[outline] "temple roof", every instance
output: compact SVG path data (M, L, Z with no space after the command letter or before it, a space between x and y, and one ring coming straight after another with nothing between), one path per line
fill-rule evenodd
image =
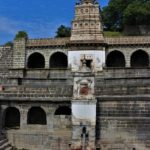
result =
M105 37L105 42L109 45L125 45L132 44L130 45L141 44L150 44L150 36L125 36L121 37Z
M123 37L106 37L105 36L104 41L94 41L93 44L95 43L98 44L98 43L100 44L104 43L110 45L137 45L150 44L150 36L125 36ZM57 46L66 46L68 44L73 43L70 40L70 38L53 38L55 39L49 38L50 39L45 38L47 39L29 39L27 42L27 47L37 47L52 46L56 47ZM86 43L88 44L93 42L91 41L92 42L88 41L82 41L78 42L73 42L74 44L78 43L77 44L81 43L79 44L86 44Z
M46 38L44 39L29 39L27 42L27 46L29 47L33 47L36 46L34 47L38 46L37 47L41 46L39 47L46 46L65 46L68 42L69 44L70 38Z

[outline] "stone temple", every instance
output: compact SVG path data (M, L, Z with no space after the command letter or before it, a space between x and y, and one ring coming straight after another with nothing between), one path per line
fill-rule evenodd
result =
M105 37L103 34L103 26L98 2L94 0L80 0L75 7L75 16L72 22L72 34L70 38L40 39L19 39L13 41L13 47L5 46L0 46L0 150L7 150L14 146L19 149L40 150L150 150L150 36L126 37Z

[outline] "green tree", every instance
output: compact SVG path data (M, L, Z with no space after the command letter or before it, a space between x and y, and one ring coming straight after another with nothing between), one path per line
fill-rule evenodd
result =
M63 25L62 25L59 27L58 28L56 32L56 37L55 35L56 38L69 37L71 36L71 28L69 27L67 27Z
M105 29L111 31L122 31L124 26L129 24L130 25L135 24L133 25L149 24L150 20L149 18L150 8L150 0L110 0L110 1L107 6L102 9L102 16L104 23Z
M146 0L148 1L144 0L135 0L134 2L129 5L128 6L125 10L124 12L123 23L126 25L150 25L150 1Z
M104 7L102 10L102 16L104 23L104 25L107 30L114 31L118 31L122 30L123 26L123 15L124 11L129 4L132 3L133 0L110 0L108 4L108 6Z
M21 38L26 38L27 39L28 38L28 34L24 31L20 31L16 34L15 39L15 40Z

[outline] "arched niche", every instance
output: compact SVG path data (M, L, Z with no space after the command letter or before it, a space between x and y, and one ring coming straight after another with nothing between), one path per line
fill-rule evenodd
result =
M46 125L47 124L46 115L45 111L40 107L32 107L28 112L27 120L27 124L31 124Z
M28 65L27 63L28 68L33 68L31 69L40 68L45 68L45 59L43 55L37 52L32 54L31 54L28 59Z
M60 52L57 52L53 54L50 58L50 68L53 68L60 69L58 68L62 69L60 68L65 69L68 67L68 59L66 55L64 53Z
M134 52L131 56L131 67L135 68L138 67L148 67L149 65L149 57L147 53L145 51L141 50L138 50Z
M5 115L4 118L4 127L7 128L15 128L16 129L20 127L20 113L18 109L14 107L9 107L5 110L4 115Z
M125 67L125 58L122 52L116 50L111 52L110 52L107 57L106 62L106 66L109 67Z
M71 114L71 109L69 107L65 106L63 106L59 107L55 112L55 115L65 115L68 116L66 115L70 116Z

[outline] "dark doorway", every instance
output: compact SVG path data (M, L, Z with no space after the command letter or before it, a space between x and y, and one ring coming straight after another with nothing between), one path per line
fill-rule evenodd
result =
M45 59L43 55L39 53L34 53L30 55L28 59L28 68L33 68L31 69L38 68L44 68L45 66Z
M68 61L67 57L64 53L58 52L57 52L53 54L50 59L50 68L67 68L68 66Z
M20 126L20 114L19 110L13 107L10 107L6 109L5 116L5 122L4 126L7 128L19 128Z
M59 107L55 112L55 115L71 115L71 109L70 108L66 106L61 106L63 107Z
M46 114L44 110L42 108L38 107L33 107L29 110L28 115L27 123L29 124L33 124L46 125L47 123L46 118Z
M145 51L139 50L135 52L134 52L131 57L131 67L135 67L133 68L140 67L148 67L149 65L149 56L148 55Z
M107 67L125 67L125 58L123 54L121 52L117 51L112 51L114 52L109 53L107 57L106 64Z
M91 69L92 67L92 60L86 60L86 66Z

